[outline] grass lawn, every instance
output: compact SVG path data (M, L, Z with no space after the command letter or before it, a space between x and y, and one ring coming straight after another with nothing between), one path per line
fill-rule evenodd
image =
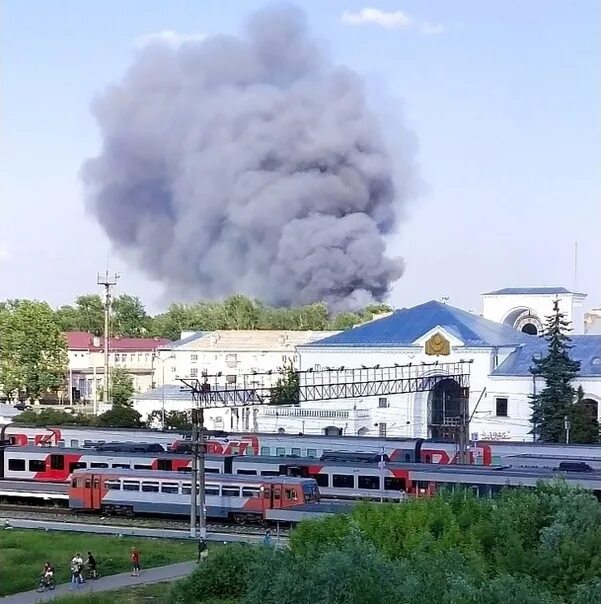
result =
M137 546L141 554L142 569L195 559L197 554L196 543L189 541L168 540L128 537L118 537L76 533L13 529L0 531L0 596L33 589L40 576L44 562L48 560L55 568L55 576L57 584L68 582L70 578L70 561L75 553L80 553L85 560L88 551L91 551L97 560L99 573L103 576L124 572L130 570L129 554L132 546Z

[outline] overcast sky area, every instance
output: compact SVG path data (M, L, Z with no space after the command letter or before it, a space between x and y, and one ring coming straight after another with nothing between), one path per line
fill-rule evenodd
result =
M389 302L400 307L448 296L452 305L479 312L481 292L508 286L559 285L589 293L587 307L601 307L601 4L595 0L529 0L521 2L502 0L377 1L307 0L299 4L305 9L310 27L335 62L349 66L363 76L372 106L394 138L396 121L415 133L421 191L405 208L396 233L388 241L389 254L405 258L406 273L395 285ZM83 189L78 173L84 160L97 155L101 139L90 109L92 99L124 75L140 45L158 33L173 45L185 37L238 32L248 13L267 4L248 0L209 1L187 0L58 0L54 2L4 0L1 17L0 298L42 298L56 305L70 303L77 294L97 291L96 273L108 265L122 274L118 291L141 296L151 312L161 311L172 299L159 283L153 282L113 251L106 235L84 208ZM578 241L578 276L575 284L574 243Z

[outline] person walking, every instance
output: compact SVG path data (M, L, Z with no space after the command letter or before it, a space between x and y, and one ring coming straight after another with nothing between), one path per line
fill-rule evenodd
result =
M269 529L267 529L263 538L263 545L268 546L272 545L271 544L271 530Z
M130 557L132 565L132 571L131 576L139 576L140 572L140 552L134 545L131 549L131 555Z
M208 557L208 553L207 544L205 539L201 537L198 542L198 556L197 563L201 563L200 562Z
M80 578L80 566L78 560L78 553L72 557L70 566L71 574L71 584L69 590L77 589L78 585L81 583Z

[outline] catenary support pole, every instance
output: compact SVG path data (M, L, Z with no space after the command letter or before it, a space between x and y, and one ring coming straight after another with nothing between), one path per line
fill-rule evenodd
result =
M193 410L192 445L192 461L191 484L191 497L190 520L190 538L196 538L197 534L196 526L197 520L197 497L198 463L198 433L196 417L196 409Z
M204 418L204 408L201 406L198 410L198 436L199 440L198 455L198 500L199 536L204 539L206 536L206 507L205 484L205 441Z

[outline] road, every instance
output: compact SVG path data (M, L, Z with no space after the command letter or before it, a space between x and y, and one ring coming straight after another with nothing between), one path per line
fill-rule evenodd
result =
M80 595L112 590L144 584L158 583L165 581L172 581L188 575L196 566L196 562L184 562L150 569L142 570L139 577L133 577L128 573L124 573L101 578L94 581L87 581L73 590L71 584L62 584L57 586L55 590L38 593L34 590L20 593L0 598L0 604L35 604L50 601L58 597L73 594Z

